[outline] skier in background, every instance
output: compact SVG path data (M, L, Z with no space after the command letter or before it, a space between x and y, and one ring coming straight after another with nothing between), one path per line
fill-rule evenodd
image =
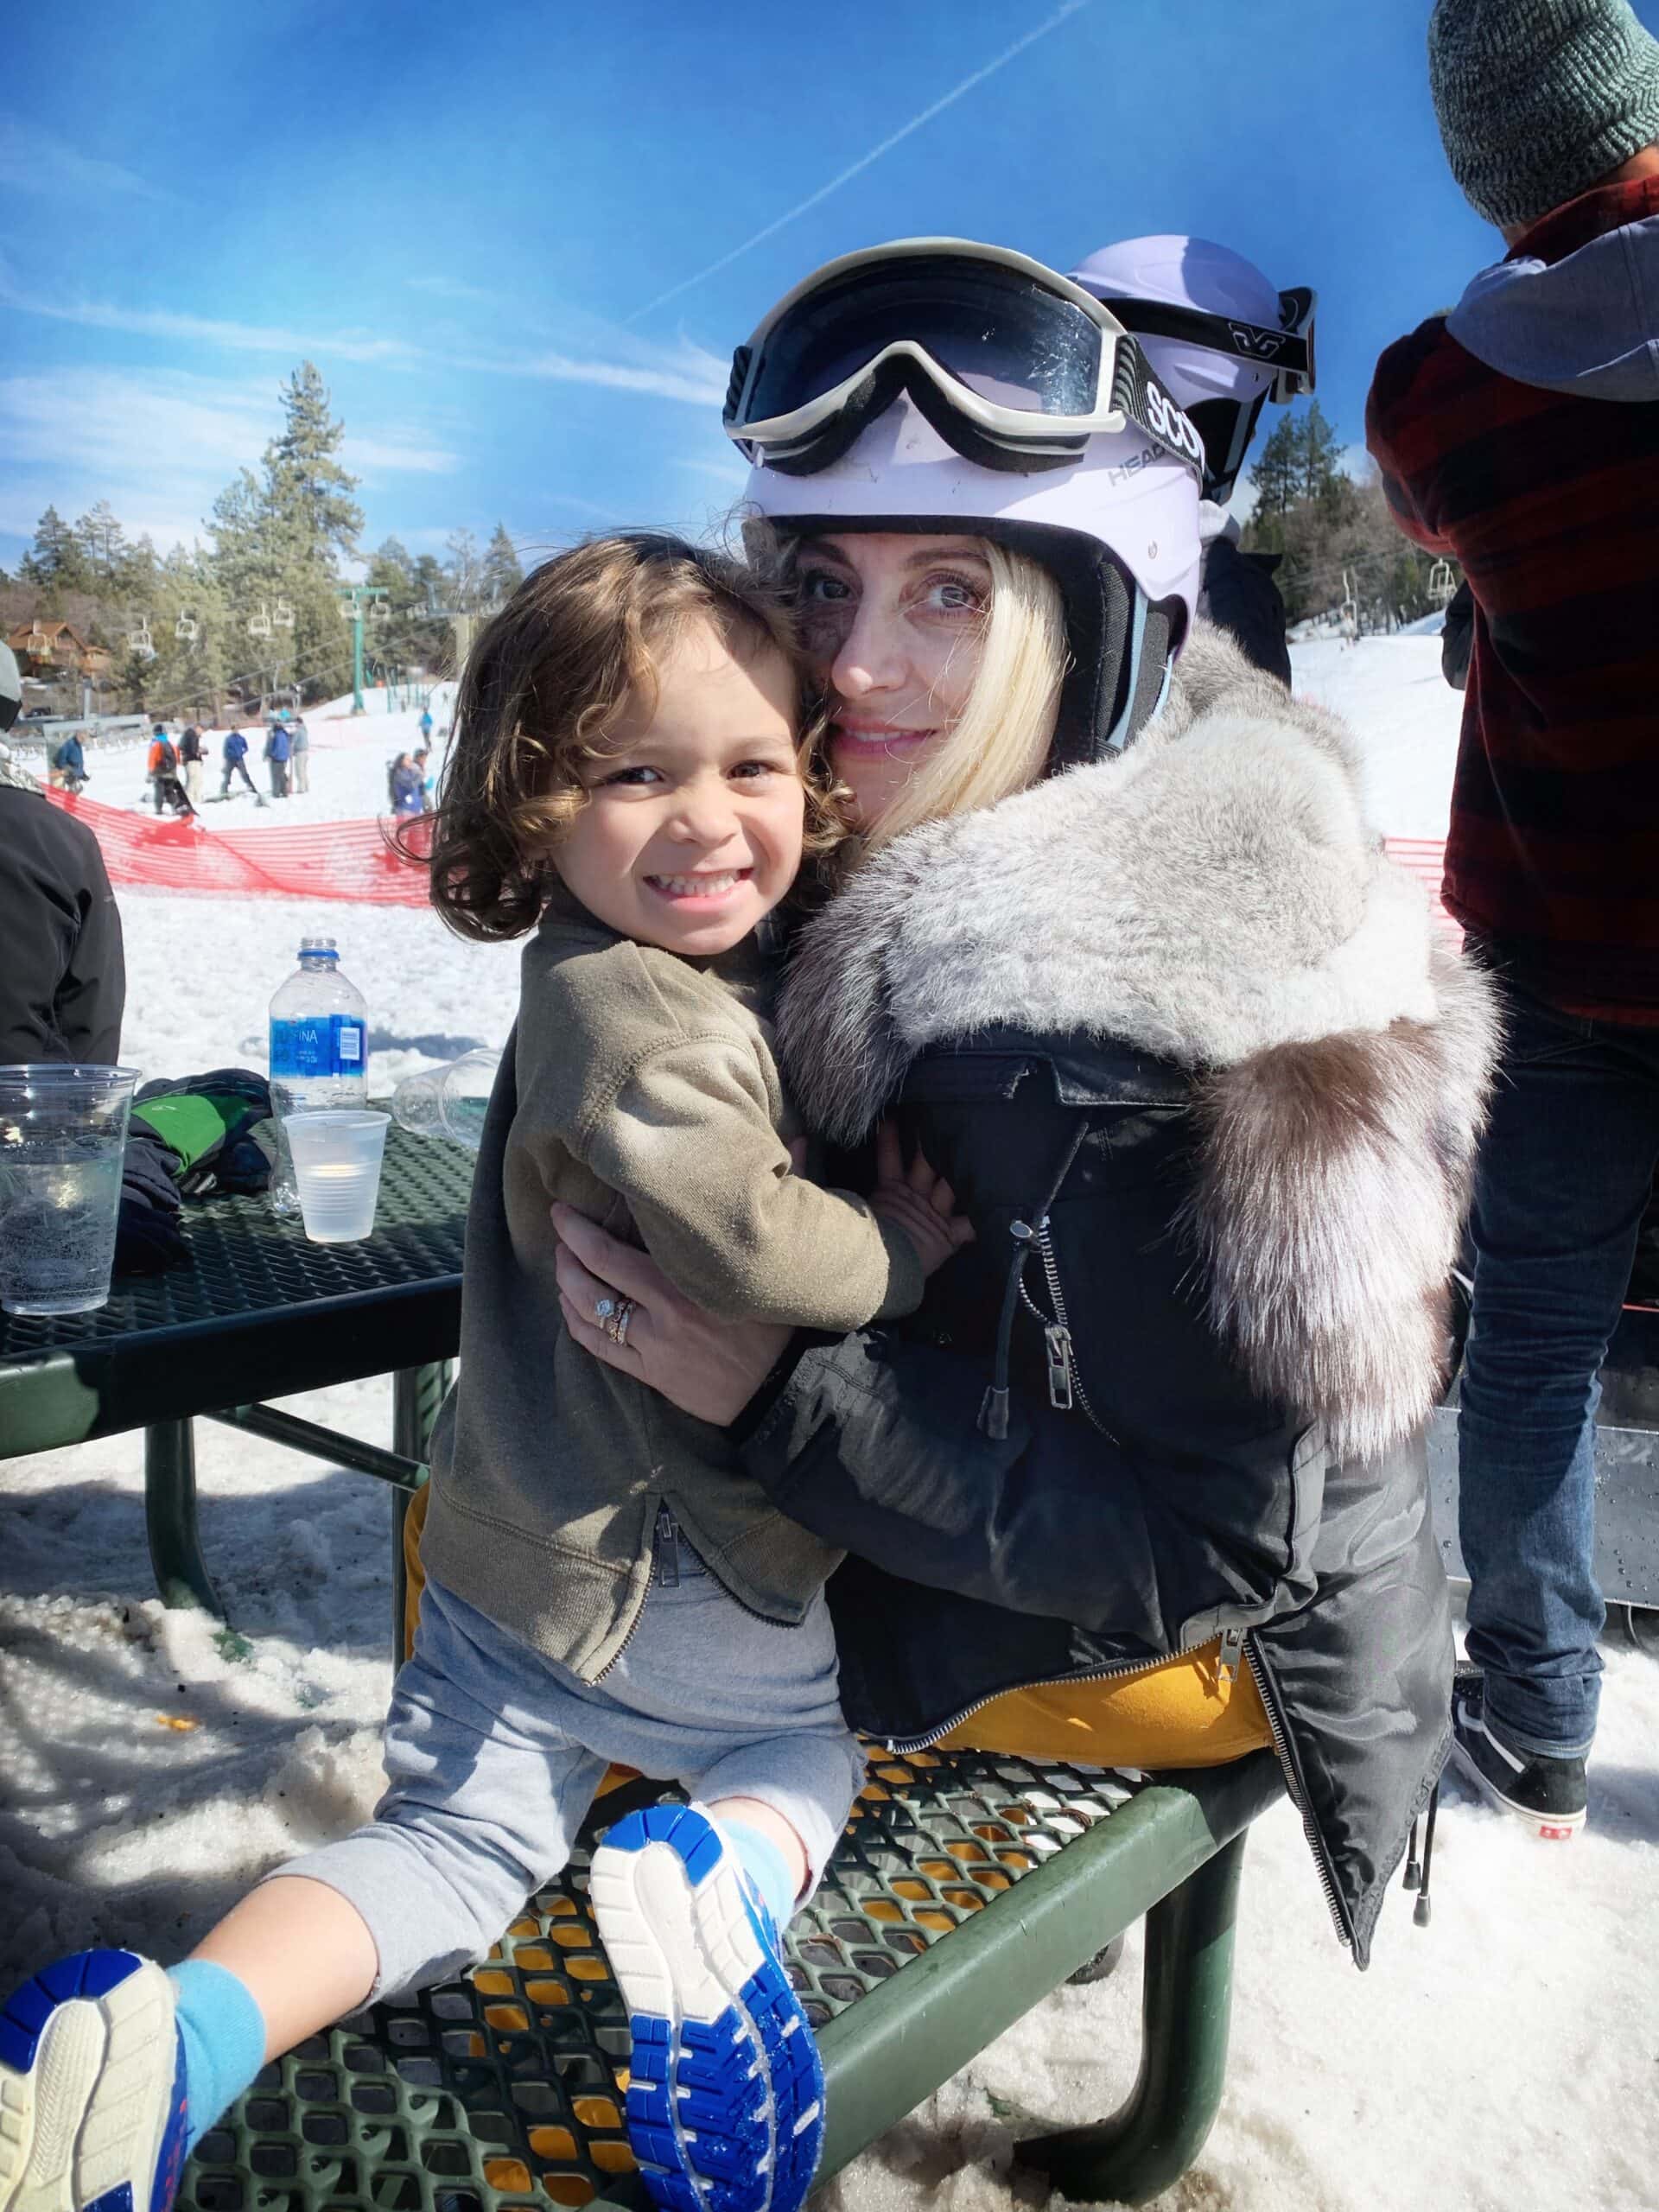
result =
M269 767L270 781L270 794L273 798L286 798L289 795L289 765L291 756L291 743L285 722L278 717L269 726L263 755Z
M308 791L308 732L302 716L296 715L288 722L290 747L291 790L296 794Z
M247 740L239 728L233 727L225 739L222 748L224 767L220 797L228 798L233 775L239 774L243 782L257 800L258 795L246 765L248 748Z
M1200 521L1205 550L1198 611L1229 632L1253 663L1288 686L1292 679L1283 601L1273 577L1281 556L1241 550L1239 522L1226 511L1266 401L1285 404L1314 388L1313 321L1316 296L1309 289L1280 292L1259 269L1229 247L1187 236L1159 234L1099 249L1071 272L1073 281L1103 302L1139 340L1152 368L1205 439L1206 469Z
M201 800L206 749L200 732L194 725L186 728L181 734L178 751L178 758L185 791L193 810Z

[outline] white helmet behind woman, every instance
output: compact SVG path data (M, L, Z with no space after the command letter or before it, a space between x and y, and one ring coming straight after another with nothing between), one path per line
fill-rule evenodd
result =
M736 354L725 416L728 433L752 461L748 512L800 535L857 529L982 535L1037 560L1057 578L1065 601L1071 654L1054 749L1063 766L1123 746L1154 713L1194 608L1198 585L1202 439L1116 319L1081 288L1021 254L952 239L913 239L844 257L821 269L779 303Z
M1305 289L1280 292L1261 270L1230 248L1201 238L1172 233L1132 239L1097 250L1071 273L1074 283L1111 306L1120 321L1135 334L1151 365L1204 436L1208 464L1206 496L1223 504L1230 498L1266 399L1282 404L1314 389L1313 324L1317 295Z

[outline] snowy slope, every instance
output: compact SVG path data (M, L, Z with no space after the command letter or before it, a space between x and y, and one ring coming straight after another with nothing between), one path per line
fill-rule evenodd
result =
M130 1941L172 1960L265 1867L365 1816L378 1790L377 1729L388 1685L389 1498L378 1484L204 1423L197 1424L206 1550L251 1654L226 1659L196 1617L166 1613L154 1599L144 1544L138 1438L0 1464L0 1982L91 1939ZM1535 1847L1481 1808L1454 1799L1440 1827L1433 1929L1417 1932L1402 1898L1385 1913L1372 1971L1360 1978L1335 1946L1295 1817L1283 1806L1253 1831L1244 1887L1232 2055L1224 2111L1194 2172L1165 2202L1189 2212L1471 2212L1549 2203L1628 2212L1659 2202L1659 2011L1652 1992L1659 1923L1659 1665L1611 1647L1590 1832L1564 1850ZM377 1088L406 1066L504 1037L514 1010L515 951L461 944L421 912L122 895L130 972L127 1055L153 1073L261 1058L264 1008L302 929L327 928L371 1000ZM1002 2212L1043 2198L1006 2169L1016 2134L1101 2115L1128 2090L1138 2047L1137 1956L1111 1982L1057 1994L820 2197L826 2212ZM1297 648L1298 682L1350 716L1365 742L1379 826L1402 836L1443 833L1459 703L1440 685L1434 641L1402 638ZM346 815L397 744L389 717L335 729L313 715L315 805ZM316 1419L385 1441L391 1390L380 1381L292 1402Z

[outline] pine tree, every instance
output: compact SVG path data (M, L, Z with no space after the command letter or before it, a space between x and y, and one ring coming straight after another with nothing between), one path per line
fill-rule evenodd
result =
M89 512L79 517L73 526L73 536L94 588L116 585L121 581L123 569L130 553L123 527L106 500L99 500Z
M1294 414L1287 414L1281 419L1266 442L1250 473L1250 481L1256 493L1256 517L1284 517L1303 493L1303 458L1300 427Z
M20 574L23 581L41 588L57 601L65 591L87 589L90 582L85 552L67 523L50 505L40 518L32 545L21 563Z
M518 556L504 524L498 522L484 556L482 574L486 602L493 608L502 607L522 582L524 573Z
M443 570L449 605L454 611L467 613L479 611L485 603L485 587L482 563L473 532L469 529L459 528L451 531L446 542L447 558Z
M335 458L344 436L344 423L330 416L330 396L314 365L307 360L284 383L279 395L285 418L282 433L266 450L265 465L267 496L273 513L296 526L308 557L327 560L334 553L353 556L363 525L363 513L351 496L359 485Z

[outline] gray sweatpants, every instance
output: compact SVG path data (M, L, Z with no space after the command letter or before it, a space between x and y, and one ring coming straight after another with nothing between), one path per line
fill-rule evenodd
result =
M373 1936L379 1960L374 1999L429 1986L486 1955L531 1894L560 1871L611 1763L683 1784L698 1800L753 1796L780 1814L803 1841L816 1885L864 1778L864 1755L840 1713L834 1633L822 1592L798 1629L767 1622L743 1609L682 1541L677 1584L654 1582L635 1631L600 1683L589 1685L518 1642L468 1605L429 1580L422 1598L414 1652L395 1679L384 1742L389 1786L369 1824L275 1871L325 1882L354 1905Z

